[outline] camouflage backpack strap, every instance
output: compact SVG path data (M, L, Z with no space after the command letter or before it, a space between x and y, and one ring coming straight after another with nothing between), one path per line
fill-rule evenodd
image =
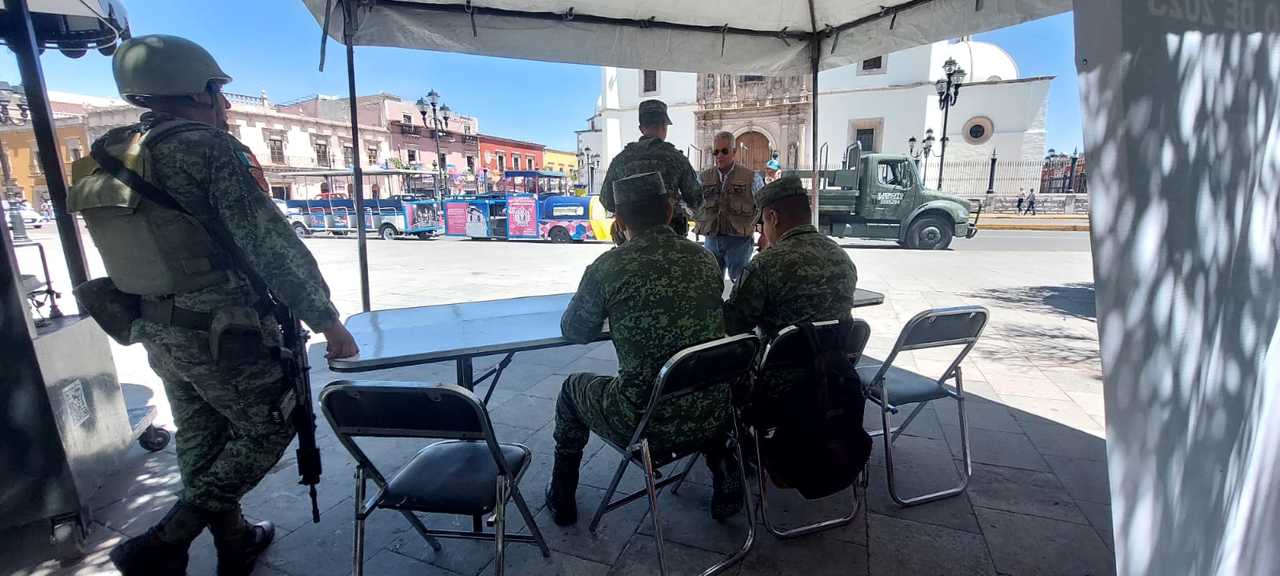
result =
M195 131L211 131L215 129L211 126L204 123L188 120L175 118L163 121L145 130L144 145L149 146L154 146L167 138L181 133Z

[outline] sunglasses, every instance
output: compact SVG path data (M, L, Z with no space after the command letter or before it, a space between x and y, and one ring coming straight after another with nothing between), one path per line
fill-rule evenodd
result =
M731 154L731 148L720 148L718 149L713 149L712 152L713 156L727 155Z

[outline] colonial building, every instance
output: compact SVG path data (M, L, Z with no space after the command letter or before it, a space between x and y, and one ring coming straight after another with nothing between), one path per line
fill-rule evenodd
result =
M320 197L322 191L342 196L348 194L346 179L332 179L331 188L320 179L303 179L284 176L291 172L345 168L360 160L363 166L377 166L392 154L390 133L384 126L360 125L361 141L358 146L351 141L349 122L303 114L295 110L274 107L265 94L256 97L226 93L232 105L228 113L230 133L251 150L262 166L274 197L285 199L304 199ZM96 138L111 128L136 122L144 109L126 105L117 107L90 109L86 114L91 138ZM373 198L394 194L400 183L377 183L374 178L366 178L365 188Z
M955 43L940 42L868 59L859 64L820 72L817 164L838 167L848 144L861 142L865 151L907 154L909 138L923 140L927 129L942 137L943 114L938 105L934 82L943 75L942 64L951 57L969 74L947 123L947 163L990 158L993 152L1005 160L1038 161L1045 155L1045 117L1050 77L1022 78L1012 57L994 44L964 40ZM603 67L601 95L587 129L578 132L579 150L590 146L599 156L602 171L625 144L639 138L637 110L640 101L655 97L666 102L673 122L667 140L688 155L696 168L711 165L710 144L715 133L728 130L737 138L739 161L758 171L774 153L785 168L810 167L813 158L810 107L813 90L808 76L771 77L709 73L698 74Z
M569 182L576 182L578 169L578 158L574 152L564 151L547 148L543 152L543 159L541 167L544 170L562 172Z
M501 178L506 171L513 170L535 170L542 169L545 145L483 134L479 138L479 146L483 171L491 183Z
M478 120L472 116L451 114L448 122L438 133L427 126L415 103L390 94L381 93L357 98L357 113L360 124L384 127L390 135L390 156L382 159L385 166L437 171L442 166L449 179L451 190L475 189L477 160L479 156ZM282 106L283 111L341 121L349 119L348 98L318 95L292 101ZM437 137L440 151L437 158Z

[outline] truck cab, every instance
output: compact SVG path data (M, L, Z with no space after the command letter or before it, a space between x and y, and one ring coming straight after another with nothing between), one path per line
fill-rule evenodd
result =
M976 216L972 222L967 202L955 196L927 188L920 177L915 163L911 158L900 155L876 154L862 155L856 145L848 152L844 169L821 172L818 205L820 230L830 236L891 239L908 248L917 249L946 249L954 237L972 238L976 233Z

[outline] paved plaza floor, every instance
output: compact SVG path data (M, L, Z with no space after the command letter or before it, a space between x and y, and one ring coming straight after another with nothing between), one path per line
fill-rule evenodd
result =
M883 450L878 440L869 468L869 485L854 523L838 530L789 541L777 540L759 527L755 547L743 563L727 572L736 575L1049 575L1101 575L1114 573L1104 434L1105 427L1090 254L1084 235L1005 232L948 252L917 252L852 241L844 242L859 269L859 286L887 294L885 304L855 311L873 327L867 354L883 358L905 321L926 308L978 303L991 309L991 323L964 367L974 474L965 495L904 510L893 503L886 490ZM552 524L542 494L551 471L553 402L565 375L576 371L613 372L618 362L611 343L519 353L494 392L490 410L500 441L528 444L535 459L520 485L554 554L544 561L532 545L511 544L508 549L508 575L657 575L652 525L642 501L606 516L597 536L586 531L587 519L568 529ZM556 245L439 240L368 243L375 309L574 291L584 267L609 246L600 244ZM279 532L256 574L288 576L337 576L351 573L354 464L322 420L318 431L326 470L319 488L322 520L311 524L305 491L297 485L292 451L244 501L246 515L275 521ZM123 538L141 533L174 502L180 483L173 448L150 454L135 447L120 471L95 495L91 553L78 564L31 563L10 572L24 576L114 574L105 553ZM442 552L432 552L399 514L374 512L368 524L366 574L469 575L493 574L493 543L444 540ZM738 545L745 532L745 515L717 524L708 516L709 477L701 463L683 490L660 495L671 574L696 574ZM895 445L899 485L910 495L940 489L959 481L959 425L953 402L927 407ZM345 315L359 310L355 241L317 237L306 241L332 285L334 300ZM114 349L121 379L130 394L149 398L161 409L160 423L169 423L168 406L140 347ZM594 439L588 448L578 498L583 517L595 508L619 457ZM337 375L325 370L319 343L311 349L315 389L339 378L357 378L452 382L453 365L413 367L356 375ZM771 503L785 524L848 510L849 498L835 497L812 503L779 491ZM380 441L367 445L376 463L389 469L408 460L422 445L409 441ZM190 575L214 574L213 543L206 532L193 547ZM941 374L947 360L936 354L907 353L899 365L932 375ZM428 525L464 527L470 522L428 517ZM641 476L629 472L622 489L640 488ZM490 357L477 363L477 372L498 360ZM880 421L868 410L869 429ZM525 530L514 511L511 523Z

